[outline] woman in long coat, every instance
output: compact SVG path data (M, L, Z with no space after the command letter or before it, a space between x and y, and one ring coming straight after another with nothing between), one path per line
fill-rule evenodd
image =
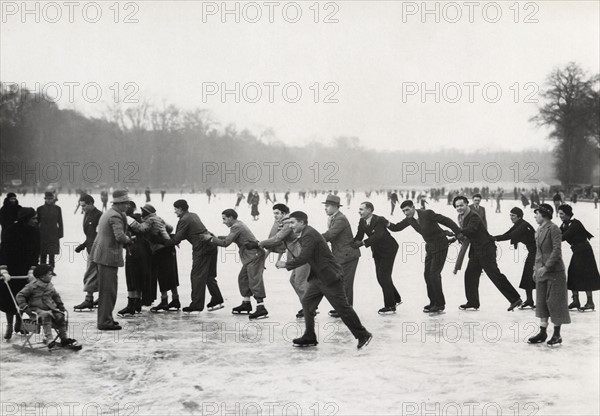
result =
M534 279L536 283L536 316L540 318L540 333L528 339L528 343L543 343L547 337L547 329L549 317L554 325L554 332L551 338L547 343L553 345L562 343L560 329L562 324L567 324L571 322L567 304L567 290L565 269L562 257L561 245L562 241L562 234L558 226L552 223L553 208L547 204L542 204L535 209L536 221L539 225L535 235L536 241L536 254L534 270Z
M36 212L33 208L20 208L18 215L17 222L7 228L0 250L0 265L5 266L9 276L24 276L29 274L38 263L40 252L40 237L37 225ZM13 332L13 322L15 332L21 332L21 321L6 284L14 296L28 283L28 279L12 279L8 282L0 282L0 310L6 314L8 324L4 338L11 339ZM15 323L15 314L17 318Z
M596 291L600 289L600 276L592 248L588 240L594 237L588 232L580 221L572 218L573 214L572 207L568 205L561 205L558 210L558 215L563 222L560 228L562 232L562 240L568 242L571 246L573 253L568 270L567 288L572 291L573 298L573 302L569 305L569 309L579 309L580 311L591 310L595 308L592 297L592 291ZM585 291L587 296L587 303L581 308L578 291Z
M40 256L40 264L50 264L53 268L55 264L54 257L60 253L60 239L64 236L63 227L62 211L60 207L56 205L56 199L53 192L45 192L45 204L37 208L37 214L39 225L41 249Z
M526 246L528 253L524 266L519 287L526 291L526 301L521 305L520 309L535 308L533 297L533 289L535 289L535 283L533 279L533 271L536 254L535 230L527 221L523 220L523 212L519 207L514 207L510 212L510 216L513 226L505 233L494 237L496 241L504 241L509 240L514 246L516 250L518 243L522 243Z
M258 206L259 204L260 198L257 191L254 191L252 195L250 200L251 208L251 214L254 220L257 220L260 214L258 210Z
M0 209L0 226L2 229L0 239L2 242L5 238L5 232L17 219L18 212L21 207L18 202L16 194L12 193L8 193L3 203L3 205Z

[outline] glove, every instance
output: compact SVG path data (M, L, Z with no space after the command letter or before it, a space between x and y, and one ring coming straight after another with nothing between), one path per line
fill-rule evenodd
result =
M79 253L85 249L85 245L83 244L81 244L75 248L75 252L78 253Z
M2 279L7 283L11 280L11 276L10 275L7 271L6 269L2 269L0 273L0 279Z
M353 240L350 244L351 247L355 249L357 249L363 246L364 245L363 241L361 241Z
M259 247L258 241L252 241L245 244L246 249L250 249L248 250L254 249L258 249Z
M35 281L35 277L33 273L34 268L30 268L30 270L28 272L27 276L30 282L31 281Z

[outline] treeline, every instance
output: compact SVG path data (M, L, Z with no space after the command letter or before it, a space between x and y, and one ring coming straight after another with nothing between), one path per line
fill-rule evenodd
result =
M536 181L551 181L554 176L551 153L543 151L472 153L456 150L429 150L421 152L372 150L364 148L357 137L337 137L330 144L312 143L301 147L284 145L271 130L257 136L246 130L238 131L233 124L222 128L206 110L184 111L173 105L153 106L147 101L126 110L117 107L108 109L102 118L90 118L72 110L61 109L53 102L23 89L6 89L2 86L0 108L2 184L6 186L21 181L23 186L45 186L55 183L62 187L79 188L115 187L200 190L208 188L230 190L255 188L280 190L293 189L362 189L443 186L487 186L494 188L503 184L528 183L535 185Z

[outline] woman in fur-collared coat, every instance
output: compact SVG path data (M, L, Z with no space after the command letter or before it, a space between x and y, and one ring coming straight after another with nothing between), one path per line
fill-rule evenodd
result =
M535 235L536 241L536 256L534 268L534 279L536 283L536 316L540 318L540 332L535 336L529 339L529 343L543 343L547 337L546 329L550 318L554 325L554 332L552 338L548 341L548 345L561 344L562 340L560 330L562 324L567 324L571 323L567 302L567 291L565 267L562 258L561 246L562 242L562 234L558 226L552 223L553 208L548 204L542 204L535 209L536 221L539 225Z

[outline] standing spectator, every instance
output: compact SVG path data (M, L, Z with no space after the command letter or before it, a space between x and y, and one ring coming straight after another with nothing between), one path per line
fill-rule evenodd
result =
M145 202L147 203L151 202L151 190L149 186L147 186L145 190L145 194L146 200Z
M260 214L258 208L258 204L259 206L260 199L259 195L257 191L255 191L251 194L249 202L251 206L251 215L255 221L259 219L258 218Z
M563 201L562 197L559 191L560 190L557 190L554 195L553 198L554 209L557 213L560 205L562 205Z
M548 321L550 317L554 325L554 332L552 337L547 343L551 345L563 343L560 333L561 324L567 324L571 322L567 304L567 289L564 263L562 259L561 242L561 231L551 220L553 212L552 206L542 203L535 211L536 221L539 225L536 235L536 256L534 270L534 278L536 282L536 316L540 318L540 333L528 339L528 343L541 343L546 340Z
M40 234L40 264L49 264L53 269L55 265L55 255L59 254L60 250L60 240L64 234L63 227L62 212L60 207L56 205L56 198L54 192L45 192L45 204L37 208L37 216L39 224Z
M100 198L102 203L102 212L104 212L109 208L107 207L108 201L108 191L105 189L103 189L100 194Z
M0 226L2 229L0 236L0 242L5 241L5 232L17 219L18 212L21 207L19 204L15 193L9 192L4 200L3 205L0 209Z
M83 278L84 286L83 290L86 294L84 302L74 307L74 311L91 310L94 306L94 292L98 292L98 288L97 267L91 260L90 252L95 238L97 234L97 228L102 212L94 206L94 198L87 194L83 194L79 199L79 203L84 214L83 223L83 230L86 238L85 241L75 248L75 252L79 253L85 249L87 252L87 264L86 271Z
M99 305L97 319L97 326L99 330L120 330L121 326L114 320L112 315L117 298L118 280L118 267L124 267L123 250L124 244L130 244L131 240L126 234L127 225L125 213L129 206L130 199L126 190L114 190L113 195L112 207L100 217L98 228L98 234L94 242L90 253L92 261L96 264L98 271Z

